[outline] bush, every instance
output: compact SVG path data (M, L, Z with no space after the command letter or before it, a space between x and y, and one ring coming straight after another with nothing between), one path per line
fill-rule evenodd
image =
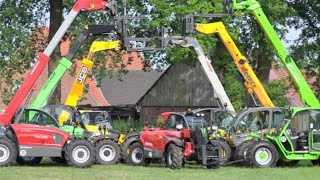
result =
M137 132L141 131L143 128L143 124L138 120L132 120L130 123L128 120L122 119L116 119L118 120L113 120L112 125L114 129L119 131L122 132L136 131Z

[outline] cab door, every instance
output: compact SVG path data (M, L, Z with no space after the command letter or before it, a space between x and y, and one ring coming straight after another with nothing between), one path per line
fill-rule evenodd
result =
M309 129L310 127L309 140L310 144L308 145L311 147L310 151L317 152L319 152L320 150L320 110L312 110L310 111L309 120Z
M271 112L270 110L252 109L253 110L248 110L247 112L242 114L236 119L235 120L233 136L231 138L231 143L236 147L245 141L246 137L248 137L249 136L251 132L255 132L259 133L266 132L270 129L271 121Z

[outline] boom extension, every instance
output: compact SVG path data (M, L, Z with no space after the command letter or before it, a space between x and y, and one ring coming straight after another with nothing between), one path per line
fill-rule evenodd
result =
M5 126L10 125L11 120L32 88L46 66L49 61L49 58L54 50L73 21L82 8L89 11L98 10L103 10L107 8L111 10L111 14L116 14L116 1L112 0L108 3L103 0L78 0L73 7L70 13L66 17L66 18L59 28L46 48L43 53L39 53L38 58L35 64L30 72L27 76L22 84L10 102L4 113L0 118L0 123Z
M58 65L51 75L50 76L30 106L30 108L34 108L34 109L43 107L52 93L58 83L61 79L65 72L71 67L72 63L70 60L73 59L74 56L77 51L88 37L96 36L106 34L112 33L115 29L113 25L90 25L85 27L80 35L77 39L73 44L68 53L65 57L61 58Z
M235 0L232 2L229 0L225 2L225 6L228 12L232 12L235 10L243 10L252 13L255 17L261 27L272 43L282 63L288 72L290 76L293 80L298 91L300 95L302 102L311 107L318 107L320 106L319 102L317 98L310 87L297 66L292 58L288 53L280 39L263 11L258 1L254 0L247 0L239 2Z
M256 95L261 105L270 107L274 107L274 105L261 83L252 69L246 58L244 57L237 47L227 31L223 23L221 22L214 22L216 23L204 24L196 24L195 26L195 30L201 33L208 34L217 34L220 38L231 55L233 59L235 64L242 75L245 81L245 85L250 95L253 93Z
M214 90L215 94L218 98L218 102L220 105L220 107L226 106L225 108L230 111L235 112L235 110L231 102L226 93L222 84L213 68L211 64L211 60L208 59L202 49L196 38L186 37L184 39L180 40L171 40L171 43L183 47L187 48L188 47L193 47L204 70L206 75L212 86Z
M92 60L93 57L95 52L107 50L112 49L119 51L121 47L121 42L119 41L109 41L111 42L103 41L96 41L92 43L88 56L84 59L82 61L82 67L75 80L65 103L66 106L76 107L79 100L82 98L85 85L85 81L88 75L94 64ZM67 112L62 112L59 118L59 125L62 125L67 119L69 115Z

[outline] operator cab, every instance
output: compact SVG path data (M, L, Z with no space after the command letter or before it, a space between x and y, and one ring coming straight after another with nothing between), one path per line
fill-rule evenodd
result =
M241 112L234 118L234 122L233 126L231 126L230 132L234 137L231 143L236 147L242 143L250 134L250 133L254 132L259 134L264 133L268 133L272 131L270 130L276 126L278 126L282 123L283 125L283 121L285 118L285 113L283 108L279 108L275 107L272 108L268 107L261 107L257 108L252 108L246 109Z
M279 136L281 143L286 150L290 152L301 153L316 152L320 152L320 110L314 109L306 109L304 110L298 110L291 119L291 121L287 121L288 124L285 126L283 132Z
M55 119L49 114L44 111L37 109L24 109L22 113L23 114L18 115L18 114L15 116L14 123L25 124L31 124L43 126L56 127L58 128L59 127ZM15 119L18 118L20 119ZM21 114L21 111L20 112Z
M108 112L106 111L102 111L80 110L80 121L82 121L85 125L102 126L106 126L107 129L113 129L113 128L111 124L111 118Z

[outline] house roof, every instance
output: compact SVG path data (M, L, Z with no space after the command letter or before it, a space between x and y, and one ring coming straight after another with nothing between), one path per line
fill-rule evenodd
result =
M299 93L297 92L295 87L290 84L290 77L287 72L284 68L275 63L273 63L272 66L271 71L270 69L269 81L278 80L276 79L281 79L285 80L285 81L289 87L287 97L289 99L291 107L292 106L304 106L304 105L301 101ZM309 78L311 79L305 78L310 86L316 79L315 78L315 77L313 78ZM306 71L302 70L302 74L305 74L305 72Z
M159 72L154 70L149 72L146 72L142 70L131 70L126 74L122 76L122 81L119 81L117 76L119 72L114 72L113 77L109 79L110 78L104 78L101 83L101 89L103 94L111 105L125 105L123 104L135 105L138 101L151 87L159 78L164 72Z

